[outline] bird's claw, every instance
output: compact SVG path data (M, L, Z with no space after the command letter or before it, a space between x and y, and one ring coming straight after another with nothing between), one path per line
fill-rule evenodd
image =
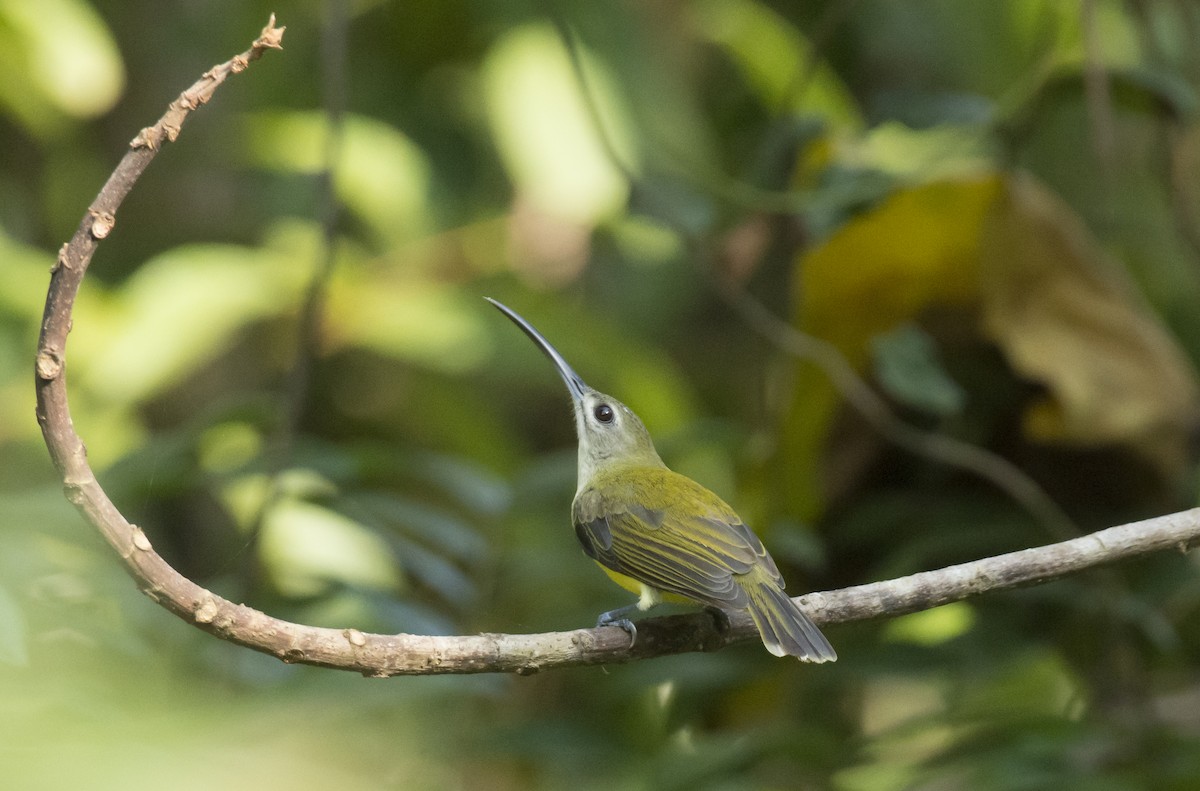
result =
M637 636L637 628L633 621L628 618L624 617L618 612L601 613L597 621L597 627L611 626L615 626L620 628L629 634L631 639L629 648L632 648L636 642Z

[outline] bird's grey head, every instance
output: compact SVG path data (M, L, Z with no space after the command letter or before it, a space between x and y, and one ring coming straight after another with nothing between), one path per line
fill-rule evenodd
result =
M621 402L586 385L556 349L528 321L496 300L487 299L518 326L550 359L562 378L572 399L578 439L579 485L582 489L595 474L625 466L663 466L647 430L636 414Z

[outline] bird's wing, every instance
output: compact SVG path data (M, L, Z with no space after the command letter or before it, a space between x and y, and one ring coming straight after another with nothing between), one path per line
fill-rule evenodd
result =
M756 536L722 500L688 479L666 470L644 471L579 492L572 511L577 535L587 554L600 563L652 587L720 607L742 608L748 605L745 591L734 580L757 566L782 583L777 568Z

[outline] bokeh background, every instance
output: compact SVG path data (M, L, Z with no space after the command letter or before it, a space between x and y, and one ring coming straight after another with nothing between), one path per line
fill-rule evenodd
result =
M629 404L645 419L668 463L722 494L761 533L797 594L910 574L1195 505L1200 271L1200 7L1182 0L781 2L768 0L537 2L2 0L0 17L0 774L10 789L406 788L453 789L1195 789L1200 782L1200 573L1195 558L1176 553L896 619L828 628L841 660L818 668L772 658L756 644L629 665L506 676L374 679L281 663L210 638L140 596L112 552L65 502L34 422L32 360L50 264L131 139L206 68L246 48L273 10L287 29L284 46L229 82L149 168L98 252L79 299L67 362L74 420L108 493L178 569L225 596L295 621L390 633L534 632L579 627L629 600L581 555L568 521L576 452L567 399L550 365L482 296L497 297L533 320L590 383Z

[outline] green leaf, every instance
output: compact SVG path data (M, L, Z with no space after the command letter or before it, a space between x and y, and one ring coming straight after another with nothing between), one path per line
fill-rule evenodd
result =
M64 118L89 118L107 112L118 99L124 87L125 75L120 55L106 25L89 4L75 0L44 0L34 3L23 0L0 0L0 104L33 133L47 134L62 126Z
M538 24L516 28L499 39L484 62L481 75L489 116L498 150L518 190L541 212L586 227L618 210L627 199L628 183L609 156L591 116L562 42L549 26ZM628 124L604 70L584 53L591 94L613 143L621 150L624 163L636 158L629 142Z
M906 323L887 333L876 337L871 343L876 376L886 392L896 400L908 406L942 417L955 415L961 412L966 400L965 392L946 372L940 363L936 345L928 335L914 324Z
M408 533L445 555L469 562L481 560L486 550L486 543L475 529L461 519L444 510L386 493L368 492L356 492L345 496L340 500L354 517L390 530Z
M940 607L896 618L889 622L885 629L885 636L891 640L925 646L934 646L956 638L968 632L976 623L974 608L965 602L956 602Z
M399 129L371 118L352 114L345 117L338 160L335 164L337 196L371 231L379 242L390 246L418 238L427 230L429 215L430 166L423 151ZM246 140L249 147L246 156L252 165L289 173L315 174L325 169L329 130L328 120L322 112L259 112L248 117Z
M277 586L288 596L310 596L322 593L333 583L378 590L397 590L403 581L386 542L370 529L340 513L312 503L285 499L271 510L264 521L261 542L263 560Z
M812 67L812 75L807 75L808 59L813 56L812 46L797 28L766 4L745 0L707 0L694 6L698 33L711 38L713 42L725 48L744 74L747 82L757 91L764 105L773 110L802 111L820 115L844 128L857 129L863 122L853 94L828 64L818 60ZM796 90L799 78L807 79L801 91Z
M226 349L236 331L254 321L293 311L310 267L269 251L231 245L184 245L156 257L139 269L107 309L96 311L88 331L75 338L84 380L93 390L115 401L142 400L162 392Z

